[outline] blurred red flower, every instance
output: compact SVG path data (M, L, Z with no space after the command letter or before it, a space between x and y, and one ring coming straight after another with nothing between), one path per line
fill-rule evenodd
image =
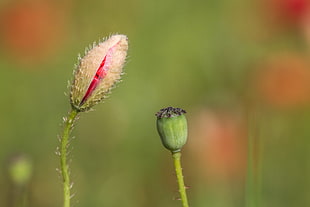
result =
M309 12L309 1L307 0L275 0L275 4L276 3L278 4L274 6L278 6L280 15L284 16L282 17L285 18L295 21L299 21L304 17L307 12Z
M190 135L191 139L189 141L191 151L197 161L204 176L209 176L213 178L239 177L240 178L244 176L246 161L246 125L241 115L237 112L216 111L204 109L200 111L194 118L193 123L190 127L190 132L193 132Z
M260 1L262 0L257 0L257 1L261 8L261 14L260 18L262 21L262 25L264 25L263 33L267 35L268 38L271 35L277 39L278 32L282 33L286 31L293 32L292 34L303 32L305 26L304 24L306 20L310 14L310 0L266 0Z
M302 29L303 35L305 39L308 44L308 48L310 44L310 11L304 18L301 25L302 27Z
M255 82L258 93L261 99L270 104L277 107L295 107L302 106L309 103L310 97L310 70L309 63L306 59L301 56L297 54L284 54L282 55L277 55L273 56L264 63L259 67L255 76L256 81Z
M30 62L34 62L46 57L55 49L60 45L60 41L64 33L64 27L65 25L63 8L61 8L52 1L17 1L4 6L1 10L0 16L1 18L0 26L1 30L0 30L4 47L3 50L10 52L14 60Z
M266 11L267 16L271 18L271 20L276 21L273 23L284 24L295 24L301 22L305 16L309 13L309 9L310 3L309 5L309 0L265 0L264 2L264 6L267 12Z

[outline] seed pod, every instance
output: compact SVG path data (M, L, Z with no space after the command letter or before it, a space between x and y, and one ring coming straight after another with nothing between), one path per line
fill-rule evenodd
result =
M107 95L116 83L120 81L123 67L127 55L128 45L128 38L124 35L112 35L112 36L90 49L83 58L79 58L79 62L75 71L73 81L71 85L70 96L71 106L78 111L86 111L90 109L95 105L103 100Z
M187 121L185 116L184 113L186 113L185 110L178 108L169 107L161 109L159 112L156 113L157 119L157 129L161 139L163 146L172 152L176 152L180 151L183 146L186 142L188 133L187 128Z

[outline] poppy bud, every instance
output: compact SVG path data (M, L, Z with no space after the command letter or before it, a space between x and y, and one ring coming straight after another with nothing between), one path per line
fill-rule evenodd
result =
M32 165L31 161L28 157L23 155L18 155L20 156L14 156L14 157L10 159L9 168L9 174L11 179L14 183L14 184L22 186L26 184L27 184L30 179L32 172Z
M123 66L127 55L128 45L128 38L124 35L113 35L87 51L84 57L80 58L76 69L74 73L74 78L72 84L71 83L70 99L72 107L78 111L86 111L90 109L95 105L103 100L114 86L121 78Z
M183 146L186 142L188 133L187 128L187 121L185 115L186 111L182 109L178 108L168 107L162 109L158 112L156 113L157 119L157 129L164 147L171 151L172 152L176 152L180 151Z

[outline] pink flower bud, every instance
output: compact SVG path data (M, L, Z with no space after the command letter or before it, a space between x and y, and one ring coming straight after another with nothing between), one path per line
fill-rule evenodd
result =
M84 111L88 110L98 103L102 101L117 82L121 79L122 71L126 58L128 47L128 38L124 35L112 35L112 36L87 51L83 58L79 58L79 62L74 73L74 78L72 84L71 83L70 99L72 107L79 111Z

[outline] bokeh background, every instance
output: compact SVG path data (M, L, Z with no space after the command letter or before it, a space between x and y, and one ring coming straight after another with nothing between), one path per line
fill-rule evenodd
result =
M104 104L96 106L95 111L82 114L73 132L71 174L75 196L72 200L73 206L144 207L163 206L176 207L180 205L170 153L162 147L155 126L155 113L163 107L172 106L186 109L189 126L189 140L183 151L183 166L190 204L197 207L245 207L248 137L252 137L254 141L254 177L258 184L259 206L286 207L310 207L310 53L310 2L306 0L167 0L116 0L112 1L100 0L0 0L0 92L0 206L9 207L25 201L27 207L53 207L62 205L62 189L61 180L56 172L59 162L55 152L58 145L57 135L61 133L62 118L70 108L68 97L64 95L79 53L84 54L84 48L93 42L114 33L122 33L128 35L130 42L129 56L125 69L126 75ZM24 169L30 169L30 178L21 184L12 178L12 164L24 159Z

